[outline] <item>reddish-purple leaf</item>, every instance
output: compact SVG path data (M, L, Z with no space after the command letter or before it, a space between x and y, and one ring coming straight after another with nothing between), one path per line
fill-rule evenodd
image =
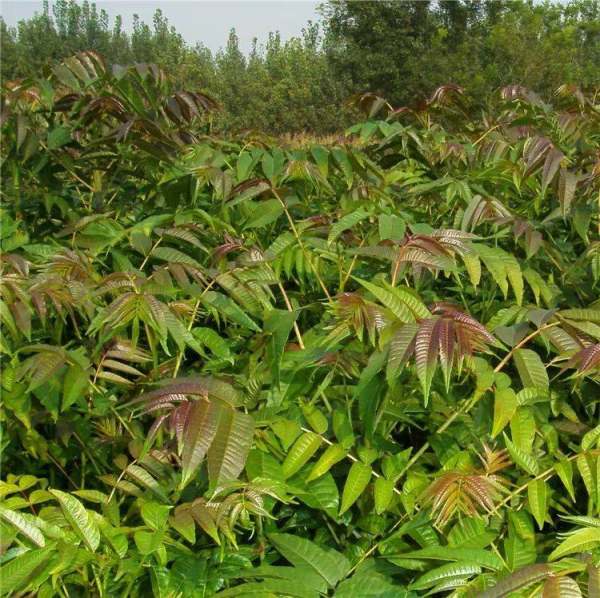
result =
M214 439L217 431L217 417L223 407L217 407L217 403L209 402L203 398L192 403L185 424L182 441L182 475L181 486L183 487L188 483L199 467Z
M550 183L551 183L557 172L564 155L560 150L553 148L548 153L545 160L542 175L542 193L544 193Z
M428 401L431 384L436 367L437 354L439 338L439 334L436 330L437 319L432 318L423 321L420 326L415 338L415 357L417 373L421 384L426 404Z

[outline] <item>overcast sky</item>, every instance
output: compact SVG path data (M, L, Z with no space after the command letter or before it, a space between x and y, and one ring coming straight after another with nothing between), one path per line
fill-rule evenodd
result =
M254 37L264 41L270 31L279 31L284 39L298 35L309 20L319 21L317 9L320 2L309 0L182 0L145 1L118 0L104 1L96 1L97 6L107 11L111 19L118 14L123 16L125 28L130 28L133 14L138 14L142 20L150 24L155 11L158 7L177 30L189 43L201 42L214 51L225 45L228 33L232 27L236 29L242 48L248 50ZM42 10L43 2L36 0L2 0L0 4L0 12L7 23L12 26L20 20L28 18Z

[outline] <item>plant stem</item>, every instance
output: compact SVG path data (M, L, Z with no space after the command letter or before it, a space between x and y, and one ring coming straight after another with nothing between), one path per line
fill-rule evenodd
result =
M284 299L284 301L289 312L293 312L294 311L288 296L281 282L278 282L278 287ZM295 320L293 326L298 343L301 349L305 349L305 347L298 325Z
M121 472L114 485L108 498L105 504L109 504L113 498L116 491L118 485L122 480L126 473L128 469L131 465L135 465L137 463L137 459L133 458L135 459L125 467Z
M191 331L197 315L197 312L201 303L202 298L212 287L216 283L216 279L213 279L202 292L200 296L195 303L191 317L187 327L187 331ZM184 353L184 349L182 349L177 356L175 367L173 373L172 378L176 378L180 368L182 361Z
M79 489L79 488L69 475L56 459L49 453L48 454L49 459L54 463L54 464L63 474L75 489Z
M349 268L340 286L339 291L341 293L343 292L348 281L355 266L358 256L359 255L355 254L352 260ZM362 239L359 245L359 249L363 246L367 239Z
M541 327L537 329L522 340L510 350L507 354L496 367L494 370L494 373L501 371L515 352L526 344L532 339L543 331L558 325L561 323L559 322L555 322L550 324L546 324Z
M310 256L299 234L293 219L285 203L275 188L271 188L275 198L279 201L282 206L294 235L307 261L315 275L324 293L330 303L333 301L331 296L319 273L313 264Z
M164 237L160 236L156 242L154 244L148 253L145 257L139 269L141 271L143 270L148 260L154 251L162 241Z

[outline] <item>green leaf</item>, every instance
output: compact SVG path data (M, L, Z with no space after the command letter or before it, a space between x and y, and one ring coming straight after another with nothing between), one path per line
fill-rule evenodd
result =
M199 327L191 329L192 334L195 338L202 346L206 346L217 358L228 361L233 362L229 346L226 340L221 337L216 331L210 328Z
M371 479L372 471L371 467L359 462L354 462L351 467L342 492L342 500L340 510L340 516L353 505L363 492Z
M390 285L389 290L395 297L406 305L411 311L415 318L420 319L431 317L431 313L425 304L421 300L413 290L408 287L399 286L391 287Z
M490 551L479 549L449 547L443 546L431 546L419 550L398 554L386 554L386 558L392 557L401 559L432 560L448 561L453 562L466 561L479 566L496 571L500 571L504 566L500 557Z
M407 305L399 295L393 292L393 289L389 288L390 289L383 288L366 281L356 278L357 281L373 295L402 322L407 323L416 321L413 314Z
M85 490L81 490L73 491L73 494L80 498L84 499L97 504L107 504L108 502L109 495L99 491L93 490Z
M513 353L513 358L524 387L529 387L549 389L549 378L545 367L540 357L535 351L528 349L518 349Z
M296 239L291 232L286 231L278 236L271 244L264 253L264 259L268 261L273 260L284 253L289 248L297 243Z
M68 127L61 126L57 126L48 132L47 141L47 146L49 150L54 150L59 148L65 145L71 141L71 133Z
M354 174L352 164L349 159L347 153L340 148L335 147L331 150L331 154L339 167L344 176L348 189L350 189L352 185Z
M2 580L0 589L3 595L8 596L16 595L17 590L27 587L31 580L42 571L49 560L56 554L56 550L55 546L48 546L42 549L31 550L19 555L0 566L0 580Z
M497 537L498 533L488 527L482 518L476 517L469 517L458 521L447 534L448 545L452 546L468 548L485 548Z
M220 293L212 291L208 291L203 294L201 301L208 307L214 308L219 314L243 327L256 332L260 332L260 328L255 323L232 299Z
M490 247L479 243L476 247L477 253L500 288L505 298L508 293L508 281L510 281L518 305L521 305L523 294L523 280L520 266L517 260L513 255L508 253L497 247Z
M193 349L197 353L201 356L206 357L201 344L197 341L195 337L181 321L170 310L166 310L163 317L168 331L177 344L180 351L183 351L186 345Z
M332 588L346 575L350 568L350 564L344 555L332 549L326 549L305 538L285 533L272 533L267 536L275 547L289 562L298 567L309 567L323 577Z
M243 227L244 230L261 228L273 223L282 215L284 211L283 207L278 199L270 199L265 201L255 202L249 202L256 206L252 213L251 217L247 220Z
M549 556L549 560L554 561L567 555L591 550L600 545L600 528L586 528L577 531L567 537Z
M158 482L150 473L140 466L131 463L126 467L125 472L126 475L140 485L150 490L159 498L165 501L168 500L163 490ZM121 489L121 483L117 486Z
M220 591L218 595L223 598L271 598L280 596L284 596L292 598L317 598L321 595L313 589L303 587L300 583L293 584L289 579L266 579L261 582L249 582L241 584L231 588Z
M329 173L329 153L327 149L322 146L318 145L311 147L310 151L321 174L325 178L327 178Z
M576 459L577 468L582 479L588 495L593 503L597 502L596 476L594 470L594 462L587 454L579 454Z
M536 546L534 540L521 537L514 529L513 525L509 525L509 531L507 536L504 541L504 547L507 565L511 571L515 571L522 567L535 563L537 556Z
M504 428L510 421L514 415L517 409L517 396L511 388L497 388L495 392L494 405L494 411L492 433L492 438L495 438Z
M536 304L540 304L540 295L547 305L552 304L555 293L553 289L538 272L529 268L523 271L523 274L533 293L534 293Z
M600 424L594 428L586 433L583 437L581 441L581 448L584 452L594 448L598 448L600 445Z
M0 518L9 523L19 532L39 547L45 547L45 539L39 528L30 520L29 520L17 511L6 508L0 505Z
M506 435L504 434L505 445L513 461L528 473L535 476L539 473L539 465L537 460L531 455L526 453L514 445Z
M538 388L525 388L517 393L517 402L519 406L523 406L530 405L540 402L546 402L550 400L550 396L549 391L544 389Z
M196 539L195 528L195 521L188 509L182 509L178 510L176 509L174 514L169 519L169 524L190 543L194 544Z
M406 224L404 220L396 215L380 214L378 218L378 227L380 240L385 240L402 241L404 238L406 230Z
M370 215L364 210L360 209L345 215L331 227L327 241L328 245L331 245L340 236L342 232L351 228L361 221L368 217Z
M572 320L581 321L588 321L593 322L600 323L600 309L583 308L574 308L570 309L564 309L559 312L562 318L567 318Z
M299 499L306 505L312 509L316 509L325 513L333 519L337 519L340 503L340 493L331 473L326 473L325 475L309 483L305 490L299 489L294 490Z
M422 590L433 586L437 584L451 580L464 579L480 574L482 570L480 565L471 563L458 561L460 562L450 563L440 566L429 571L420 577L408 587L413 590Z
M72 404L76 402L79 398L84 396L89 384L89 373L77 364L74 364L69 366L65 375L63 385L63 391L61 409L62 412L66 411Z
M321 444L321 440L320 436L311 432L305 432L297 439L287 455L283 463L283 471L284 479L287 479L299 471L310 459L316 452Z
M271 423L271 428L280 441L283 448L287 451L294 442L300 435L302 431L301 425L296 421L288 420L290 419L279 418Z
M144 502L141 508L141 515L145 524L154 530L161 530L165 528L169 516L169 512L171 507L153 502Z
M561 518L569 522L582 527L596 527L600 528L600 517L582 516L572 516L566 515Z
M156 258L169 263L176 264L182 264L194 267L199 270L202 270L202 266L198 261L179 250L171 247L160 246L153 249L151 255Z
M137 531L133 534L135 543L141 555L149 555L157 551L162 547L163 539L163 534L159 532Z
M247 459L245 468L249 479L252 480L256 478L260 478L272 480L276 482L283 482L283 476L282 467L278 460L271 454L255 448L250 451Z
M466 254L462 256L462 257L465 268L467 271L470 280L473 286L476 287L479 285L481 278L481 261L476 255L472 254Z
M315 480L307 484L305 488L294 488L294 492L302 502L312 509L323 511L333 519L337 519L339 508L339 490L330 472Z
M311 481L317 479L329 471L332 466L345 458L348 452L341 444L335 444L328 446L316 463L313 467L306 481Z
M247 570L242 571L240 575L246 579L253 578L264 579L264 583L268 583L271 579L278 580L285 580L289 585L287 591L282 587L280 591L284 593L293 592L300 596L308 596L312 598L318 595L326 594L328 589L328 584L317 572L308 567L273 566L271 565L261 564L260 566ZM231 595L236 596L233 592ZM237 586L234 589L241 587Z
M65 517L79 537L83 540L87 547L93 552L98 548L100 541L100 533L94 521L89 515L87 511L81 502L70 494L57 490L52 489L48 491L58 500Z
M286 344L290 333L298 316L297 312L292 312L278 309L274 309L267 312L264 322L264 331L271 335L271 346L272 354L270 359L272 372L275 384L279 385L280 367Z
M322 435L327 431L329 424L328 420L321 410L312 403L308 403L301 406L303 416L312 429L317 433Z
M336 588L335 593L335 598L354 598L358 597L365 598L414 598L414 593L408 591L402 586L395 583L393 577L381 567L379 559L366 559L357 568L354 574L340 583Z
M519 450L526 454L531 454L536 431L536 425L532 407L519 407L510 422L511 434L512 441Z
M374 486L374 495L375 511L379 516L386 511L392 500L395 487L393 480L389 480L379 476L375 481Z
M544 523L547 515L548 507L548 488L546 482L543 480L532 480L528 485L528 496L529 508L537 523L540 530L543 529Z
M570 497L574 502L576 499L575 494L575 490L573 484L573 467L571 461L563 459L556 463L555 462L554 468L558 476L569 493Z

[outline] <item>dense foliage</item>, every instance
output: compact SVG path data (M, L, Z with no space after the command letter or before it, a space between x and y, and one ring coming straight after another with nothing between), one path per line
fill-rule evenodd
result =
M527 2L519 0L423 0L331 1L323 4L321 25L307 24L301 36L283 42L277 32L258 42L245 55L233 30L220 51L213 53L201 43L191 47L158 10L151 25L134 18L131 32L126 30L120 18L111 23L108 14L91 3L57 0L39 14L10 29L0 20L2 60L0 67L4 80L38 75L47 64L81 51L95 50L114 63L153 62L173 74L184 89L202 87L225 107L217 125L226 130L255 129L277 133L308 130L320 133L336 132L355 121L356 115L344 104L351 95L370 90L399 105L412 105L416 99L432 93L440 85L452 82L466 88L470 96L483 101L493 89L510 84L526 85L548 99L560 84L571 83L589 88L600 80L600 4L594 0L571 0L567 2Z
M384 100L367 94L357 102L369 117L334 145L304 139L302 145L277 144L262 135L228 138L211 136L212 99L204 94L178 91L160 69L148 65L109 68L92 52L66 59L45 78L6 85L2 102L2 281L1 285L2 449L0 576L2 595L69 596L417 596L432 593L485 596L597 596L600 589L600 218L600 105L573 86L559 88L552 107L521 86L510 86L489 100L486 112L455 86L442 87L416 110L392 110Z
M600 77L600 4L594 0L558 3L472 0L468 1L442 0L434 2L384 0L376 2L359 2L343 0L327 4L328 54L336 72L349 77L352 89L376 91L396 104L409 104L424 94L429 94L440 85L452 82L466 88L471 96L483 100L492 89L510 84L524 85L549 98L557 87L566 83L575 83L583 87L596 85Z

